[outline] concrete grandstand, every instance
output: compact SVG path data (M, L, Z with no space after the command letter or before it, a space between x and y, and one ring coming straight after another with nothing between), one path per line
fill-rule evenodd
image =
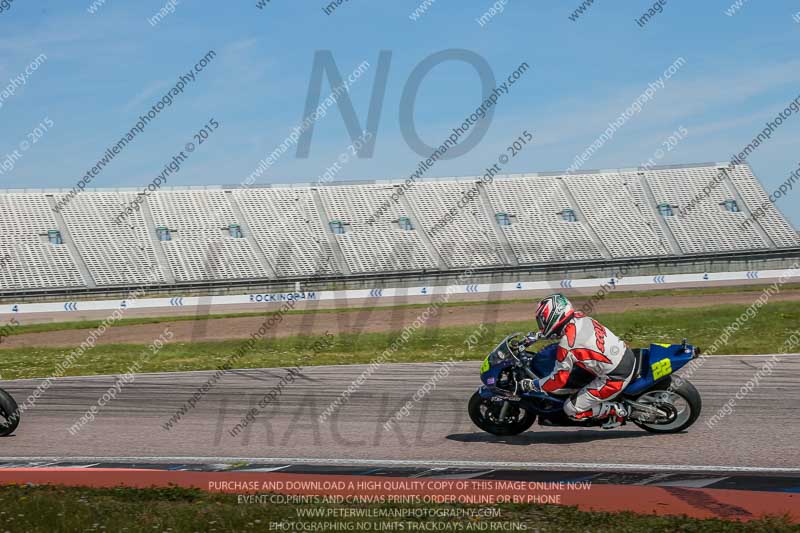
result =
M290 287L302 284L373 283L377 280L445 279L469 267L492 276L512 272L538 276L579 270L589 274L623 263L657 271L725 268L736 262L780 265L800 256L800 238L790 222L769 201L766 193L747 165L729 167L726 162L695 165L595 171L580 174L548 173L497 176L489 183L476 178L431 179L415 183L406 193L390 198L398 189L399 181L240 187L215 186L163 189L139 198L140 209L120 221L119 214L143 193L137 189L101 189L84 191L56 210L65 193L55 190L7 190L0 193L0 297L27 297L106 293L141 284L163 290L210 290L216 287ZM447 224L441 223L443 213L460 206ZM717 187L707 187L721 171L725 175ZM478 192L468 202L462 201L470 188ZM756 208L766 205L764 214L753 217Z

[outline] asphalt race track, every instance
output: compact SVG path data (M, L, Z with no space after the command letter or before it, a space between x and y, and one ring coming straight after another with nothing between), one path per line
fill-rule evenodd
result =
M344 464L447 467L452 466L502 468L529 467L639 470L736 471L800 473L800 424L797 419L800 402L800 355L784 355L757 387L737 400L733 411L710 429L705 422L742 388L772 356L715 356L707 359L691 378L705 402L700 420L684 434L663 436L650 434L631 425L613 430L544 428L535 424L531 431L517 437L501 438L483 433L470 422L466 410L467 399L479 384L479 361L455 364L436 384L389 432L383 426L444 365L438 364L389 364L380 366L327 422L318 417L367 367L363 365L308 367L236 437L229 433L288 372L279 368L229 371L169 432L163 426L214 372L143 374L122 388L117 398L101 409L95 420L73 435L67 430L116 382L114 375L56 379L31 410L27 411L15 436L0 439L0 461L43 461L77 457L87 461L121 461L229 463L244 460L301 464ZM2 383L21 405L41 380L17 380Z

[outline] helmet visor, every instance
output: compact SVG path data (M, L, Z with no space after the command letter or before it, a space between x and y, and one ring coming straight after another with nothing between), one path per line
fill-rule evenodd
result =
M543 333L545 328L545 323L543 322L543 318L541 315L537 315L536 318L537 323L539 330L539 331Z

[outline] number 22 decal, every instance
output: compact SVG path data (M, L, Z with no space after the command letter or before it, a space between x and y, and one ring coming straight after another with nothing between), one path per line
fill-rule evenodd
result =
M665 358L651 365L653 373L653 378L657 380L658 379L672 373L671 362L670 358Z

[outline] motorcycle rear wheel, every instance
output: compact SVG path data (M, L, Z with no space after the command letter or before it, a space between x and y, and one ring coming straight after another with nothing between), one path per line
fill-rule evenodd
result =
M702 406L701 396L696 389L688 380L678 378L673 380L667 380L666 384L646 392L636 398L637 402L655 405L663 404L674 409L674 416L672 420L666 423L639 422L632 420L636 425L649 432L653 433L668 434L681 432L689 427L696 421L700 414Z
M468 409L469 415L474 424L484 431L497 436L509 436L516 435L525 431L531 427L535 421L536 415L513 403L510 406L507 418L513 418L514 422L502 422L496 419L496 413L500 410L502 403L485 399L476 391L469 400Z
M0 437L4 437L13 433L19 425L20 417L19 409L17 404L11 395L2 389L0 389Z

